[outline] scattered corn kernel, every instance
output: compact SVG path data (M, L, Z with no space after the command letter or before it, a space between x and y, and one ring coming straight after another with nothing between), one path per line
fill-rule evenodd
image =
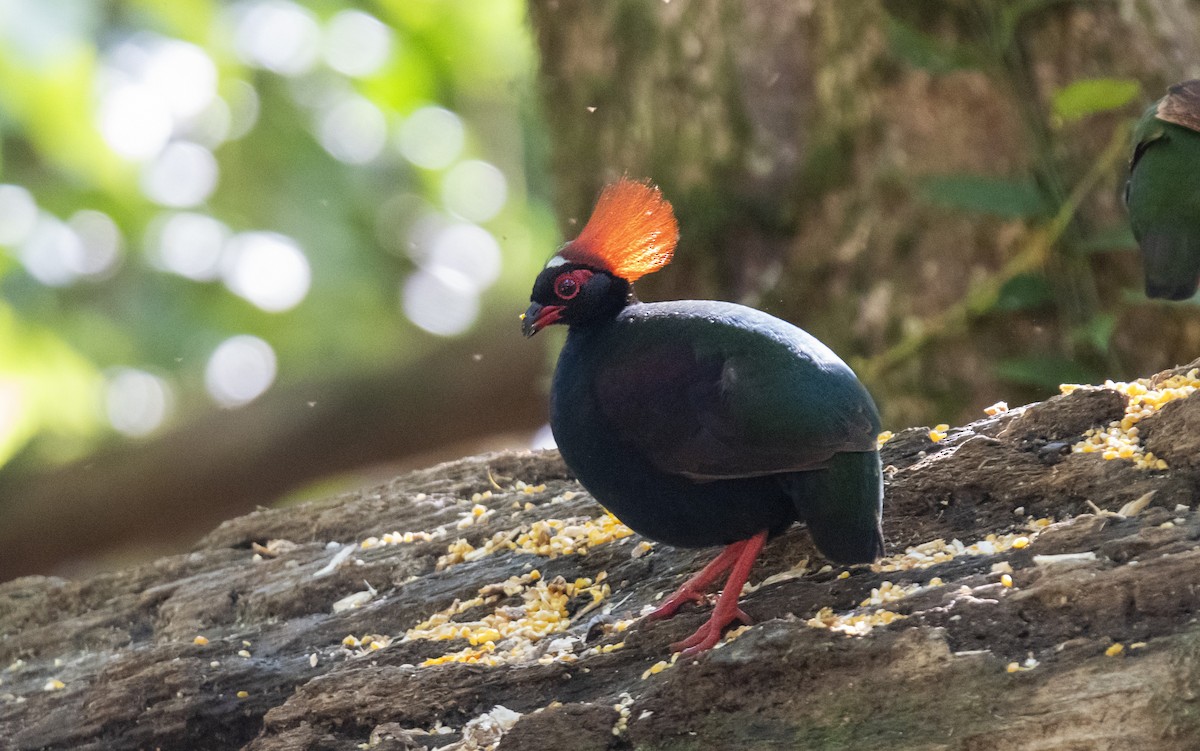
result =
M901 614L883 609L878 609L871 613L836 615L830 607L824 607L813 617L806 621L806 625L815 628L821 628L843 633L849 636L862 636L868 633L876 626L885 625L908 617Z
M881 447L889 441L894 437L894 433L891 431L886 431L886 430L877 435L877 446Z
M1016 549L1022 549L1028 546L1030 542L1029 538L1026 536L1020 536L1012 541L1012 547Z
M1014 673L1020 671L1021 667L1019 663L1015 662L1010 662L1006 667L1006 672L1010 673Z
M366 549L370 547L403 544L410 544L416 542L426 542L435 539L435 534L426 531L406 532L393 531L384 534L380 537L369 537L360 542L360 548Z
M202 635L197 635L193 640L193 644L200 646L204 646L210 643L208 639Z
M365 634L360 638L350 634L342 640L341 644L348 649L358 649L357 655L360 656L369 652L385 648L391 644L393 640L392 637L378 634ZM314 653L312 662L314 667L316 655Z
M1000 581L1003 587L1007 588L1011 588L1013 585L1013 580L1010 574L1005 573L1001 577Z
M659 673L668 668L669 664L665 661L659 661L642 673L642 679L645 680L651 676Z
M939 442L945 438L949 429L949 424L937 424L933 429L929 431L928 436L931 441L935 443Z
M248 658L251 657L251 653L247 650L243 649L237 652L237 655L244 658Z
M534 647L543 638L565 632L573 621L596 608L611 595L610 585L601 581L606 577L599 574L594 579L583 577L570 582L559 576L546 581L536 569L523 575L481 588L478 597L455 603L407 631L405 640L466 640L470 646L465 649L425 661L422 666L459 662L498 665L523 660L535 659L539 662L576 661L580 656L574 652L579 636L559 636L549 641L546 647ZM521 596L523 605L499 605L476 621L455 621L454 617L496 600L501 593L506 597Z
M44 685L42 690L46 691L56 691L65 688L65 683L57 678L49 679Z
M961 555L991 555L1001 553L1017 546L1017 540L1024 540L1023 545L1027 545L1039 529L1052 523L1049 518L1033 524L1035 531L1031 534L993 534L973 543L966 544L956 539L948 541L940 538L908 548L902 553L886 557L872 565L872 571L883 573L925 568L951 560Z
M1121 420L1112 422L1107 428L1095 428L1088 430L1072 448L1075 453L1100 453L1105 460L1122 459L1132 461L1135 467L1142 469L1164 470L1169 467L1165 461L1144 450L1140 442L1138 422L1154 413L1171 401L1188 397L1200 387L1200 369L1192 369L1185 374L1172 376L1156 383L1153 379L1140 379L1129 383L1108 381L1100 388L1118 391L1128 397L1125 415ZM1059 388L1065 394L1086 387L1075 385L1064 385Z
M608 514L592 519L582 518L537 520L529 524L495 533L478 547L461 538L450 544L445 554L438 559L437 566L439 570L462 562L475 560L505 550L551 558L570 554L587 555L588 549L631 536L633 531ZM475 520L475 516L467 516L458 523L460 527L470 526L474 521L464 525L467 520Z
M236 697L240 699L246 699L249 695L248 691L241 690L236 693Z
M922 587L918 584L902 585L895 585L889 581L883 581L878 588L873 588L869 597L860 602L860 607L867 607L873 605L882 605L900 600L917 591Z
M1110 657L1119 656L1124 650L1124 645L1118 642L1111 645L1105 651L1105 655Z
M989 416L993 416L1007 412L1009 408L1005 401L999 401L983 410Z
M659 673L671 667L677 662L680 653L676 653L671 657L670 661L659 661L642 673L642 680L646 680L651 676Z

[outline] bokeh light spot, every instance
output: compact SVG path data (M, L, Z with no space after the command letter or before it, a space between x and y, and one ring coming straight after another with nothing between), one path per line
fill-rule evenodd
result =
M465 332L476 320L479 310L478 296L469 280L456 272L443 268L419 269L405 280L402 292L402 303L404 312L415 325L431 333L441 336L453 336Z
M214 190L218 179L218 164L212 152L200 145L188 142L172 142L142 169L141 185L144 194L153 201L161 205L178 208L192 207L205 202Z
M131 368L118 368L106 374L106 379L104 400L108 419L113 428L127 436L138 437L150 434L163 424L172 406L172 394L169 386L162 378L142 370Z
M96 3L64 1L55 2L43 1L0 0L0 43L4 46L6 55L26 65L44 70L52 69L72 54L77 54L86 39L91 36L103 9Z
M85 250L78 234L66 224L50 214L41 213L33 230L19 248L19 257L28 272L41 283L50 286L64 286L76 281L80 273L79 269L85 265L84 260Z
M388 27L370 14L357 10L350 9L339 12L331 18L327 27L324 54L327 64L336 71L351 77L369 76L379 70L387 61L391 53L392 33Z
M464 129L461 119L454 113L440 107L430 106L416 110L399 126L398 145L403 156L414 165L429 169L442 169L453 163L461 154L464 144Z
M216 147L228 140L232 131L232 114L229 104L220 97L214 97L206 108L187 122L184 126L176 129L176 135L211 149Z
M34 229L38 218L38 210L35 200L28 190L18 185L4 184L0 186L0 244L14 246L24 241Z
M248 134L257 123L261 107L258 93L254 86L245 81L238 80L231 84L226 94L230 115L229 131L227 136L228 140L237 140Z
M444 228L433 237L428 254L422 262L430 270L443 269L455 273L476 292L482 291L495 282L501 270L501 254L499 245L490 232L476 225L464 224L453 224Z
M82 276L99 277L106 276L115 269L121 256L123 241L120 230L112 218L103 212L92 210L81 210L73 215L68 221L69 226L80 240L82 247L82 254L76 258L73 270Z
M443 202L449 211L470 221L483 222L495 217L503 207L507 198L507 182L502 172L492 164L478 160L469 160L456 165L445 175L442 188Z
M148 45L149 55L140 72L145 85L164 100L172 115L179 119L188 119L201 113L216 96L217 72L215 64L202 48L181 40L158 38Z
M318 127L318 137L323 147L333 156L340 161L352 164L364 164L375 158L384 148L387 138L387 122L382 112L371 102L360 96L348 96L321 115Z
M153 263L161 268L184 277L198 281L209 281L220 277L220 264L223 250L231 235L229 227L209 215L185 212L160 216L153 222L147 234L149 251Z
M236 407L251 402L267 390L275 380L277 369L276 355L270 345L262 339L249 335L239 335L227 339L218 346L208 360L205 371L205 382L207 390L217 403L225 407Z
M321 31L317 19L310 11L288 0L265 0L235 7L235 48L243 62L287 76L298 76L312 69L318 58L321 45Z
M234 236L227 244L222 259L222 276L229 289L263 310L270 312L280 312L293 308L304 299L311 285L311 271L308 259L295 241L283 235L270 232L244 232Z
M114 86L102 98L99 116L99 125L102 136L111 149L120 156L134 160L144 160L155 156L166 144L172 132L174 122L166 102L145 86L130 84Z

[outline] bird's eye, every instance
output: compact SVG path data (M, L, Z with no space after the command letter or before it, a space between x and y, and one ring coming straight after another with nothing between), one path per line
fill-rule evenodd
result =
M578 293L581 287L587 280L591 276L591 272L580 269L567 273L561 275L555 280L554 287L555 294L562 300L569 300L575 297Z
M579 286L575 279L568 274L559 277L555 282L555 292L557 296L563 299L570 299L574 297L578 294Z

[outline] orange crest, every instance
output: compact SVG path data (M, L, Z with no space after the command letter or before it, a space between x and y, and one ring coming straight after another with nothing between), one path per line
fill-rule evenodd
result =
M590 218L578 237L566 245L559 255L569 261L598 267L631 282L670 263L679 236L678 227L670 203L663 198L660 190L651 184L624 178L604 188Z

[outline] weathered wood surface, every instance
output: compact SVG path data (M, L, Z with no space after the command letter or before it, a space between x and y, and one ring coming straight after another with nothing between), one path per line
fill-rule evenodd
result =
M1195 749L1200 741L1200 516L1193 510L1200 476L1200 399L1179 399L1141 422L1143 440L1172 467L1158 473L1068 450L1082 432L1120 417L1126 397L1104 389L1081 391L975 422L933 444L926 428L905 430L883 448L889 474L884 532L891 552L939 538L969 543L1030 528L1032 519L1051 518L1052 525L1028 532L1031 543L903 571L825 570L800 527L769 543L743 604L757 624L716 651L643 678L706 614L690 608L671 621L610 633L578 597L557 646L577 659L532 655L502 666L419 663L470 646L464 641L404 640L406 631L440 609L533 568L568 582L606 572L611 592L603 601L617 619L632 618L712 553L655 547L642 555L637 536L554 558L507 551L436 570L436 561L459 536L477 546L497 532L546 519L598 518L600 511L552 453L488 455L414 472L378 488L298 507L264 510L224 523L186 554L78 581L33 576L0 585L0 749L353 749L485 748L516 749L1097 749ZM907 617L855 637L808 625L823 607L841 615L887 609ZM430 541L361 548L327 576L316 576L336 554L329 542L354 543L388 532L439 529L447 533ZM884 582L921 588L891 603L859 607ZM390 646L362 653L342 646L347 634L393 636ZM505 735L478 719L498 705L521 715ZM362 607L334 613L334 603L369 586L376 592ZM501 596L458 617L464 620L520 603L521 598ZM1112 512L1154 490L1148 508L1123 518ZM476 502L495 511L475 525L457 527ZM255 560L253 546L272 541L277 555ZM579 658L587 648L623 642L623 648ZM1092 553L1065 564L1038 556ZM1005 564L1011 566L1012 588L1000 583ZM793 566L809 558L809 572L799 577Z

